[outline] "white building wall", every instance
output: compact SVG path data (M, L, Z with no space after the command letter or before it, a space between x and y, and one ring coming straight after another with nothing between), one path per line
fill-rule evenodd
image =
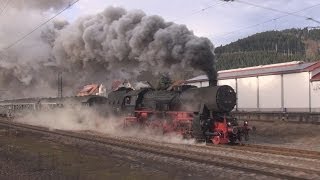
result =
M227 85L231 86L236 92L236 79L229 79L225 80L220 80L218 81L218 85Z
M308 111L309 109L309 73L307 72L301 72L303 73L284 74L283 76L284 100L284 108L287 108L288 111Z
M197 87L201 87L201 83L199 82L195 82L191 83L187 83L190 85L197 86Z
M281 75L271 75L267 76L260 76L258 77L259 81L259 107L261 111L281 111L282 106L281 101Z
M209 85L209 81L205 81L201 82L201 87L208 87Z
M256 111L257 109L257 77L251 77L247 78L241 78L237 79L237 84L238 90L237 88L238 98L238 110L251 111Z
M311 111L314 112L320 112L320 81L315 81L311 83L311 90L310 88L311 94Z
M237 93L237 109L240 111L282 111L284 107L289 112L309 112L311 104L311 112L320 112L320 81L310 82L309 72L300 72L302 73L297 73L278 75L271 75L255 77L219 80L217 85L230 85ZM203 82L189 83L191 85L195 85L199 87L205 87L209 85L208 80ZM282 84L284 88L280 88Z

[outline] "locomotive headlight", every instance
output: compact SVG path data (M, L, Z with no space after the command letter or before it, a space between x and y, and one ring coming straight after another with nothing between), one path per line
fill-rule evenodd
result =
M244 125L247 126L248 125L248 121L244 121Z
M227 124L230 128L231 125L231 122L227 122Z

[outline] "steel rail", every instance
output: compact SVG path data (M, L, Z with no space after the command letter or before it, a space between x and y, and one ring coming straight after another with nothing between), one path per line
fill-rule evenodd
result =
M271 154L286 156L304 158L311 159L320 160L320 152L318 151L314 151L299 149L295 149L283 147L268 146L264 145L254 144L247 144L231 146L229 145L218 145L206 144L208 145L203 147L205 148L212 149L228 150L243 151L247 151L260 153Z
M215 155L207 153L201 152L191 151L186 149L170 147L142 142L133 141L126 139L118 137L103 137L99 136L67 131L57 130L51 131L46 128L39 127L23 124L6 121L0 121L0 125L3 126L15 129L25 130L41 134L58 136L64 138L69 138L76 139L92 143L99 144L105 144L128 149L162 155L167 157L171 157L189 161L207 164L242 171L280 178L291 179L306 179L306 176L320 177L320 171L318 171L302 168L281 165L255 161L219 155ZM301 172L297 175L293 175L293 172Z
M295 149L283 147L268 146L264 145L252 144L247 144L242 146L236 147L232 147L230 148L245 150L259 152L265 153L282 155L287 156L299 157L304 158L315 159L320 160L320 153L319 151L315 151L299 149Z

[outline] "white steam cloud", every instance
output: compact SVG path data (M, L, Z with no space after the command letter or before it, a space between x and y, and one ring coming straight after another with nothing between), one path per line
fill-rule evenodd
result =
M62 109L57 109L45 111L41 111L30 113L20 114L24 116L15 117L14 121L27 124L38 126L46 127L52 130L59 129L59 130L78 131L83 131L96 134L103 135L127 137L131 138L132 137L167 142L172 143L187 144L191 144L195 143L193 139L183 139L182 136L175 133L167 134L163 135L162 130L156 131L155 129L147 128L144 129L135 127L131 128L123 128L123 118L109 116L107 117L101 115L94 109L82 106L76 106L74 107L66 107Z

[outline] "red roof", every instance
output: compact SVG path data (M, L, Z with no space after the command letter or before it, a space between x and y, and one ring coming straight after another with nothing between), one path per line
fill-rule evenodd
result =
M320 73L317 74L313 76L312 77L310 80L311 81L320 81Z
M97 84L89 84L91 85L87 85L82 88L84 89L82 89L78 92L77 96L81 96L94 95L99 88L99 85Z

